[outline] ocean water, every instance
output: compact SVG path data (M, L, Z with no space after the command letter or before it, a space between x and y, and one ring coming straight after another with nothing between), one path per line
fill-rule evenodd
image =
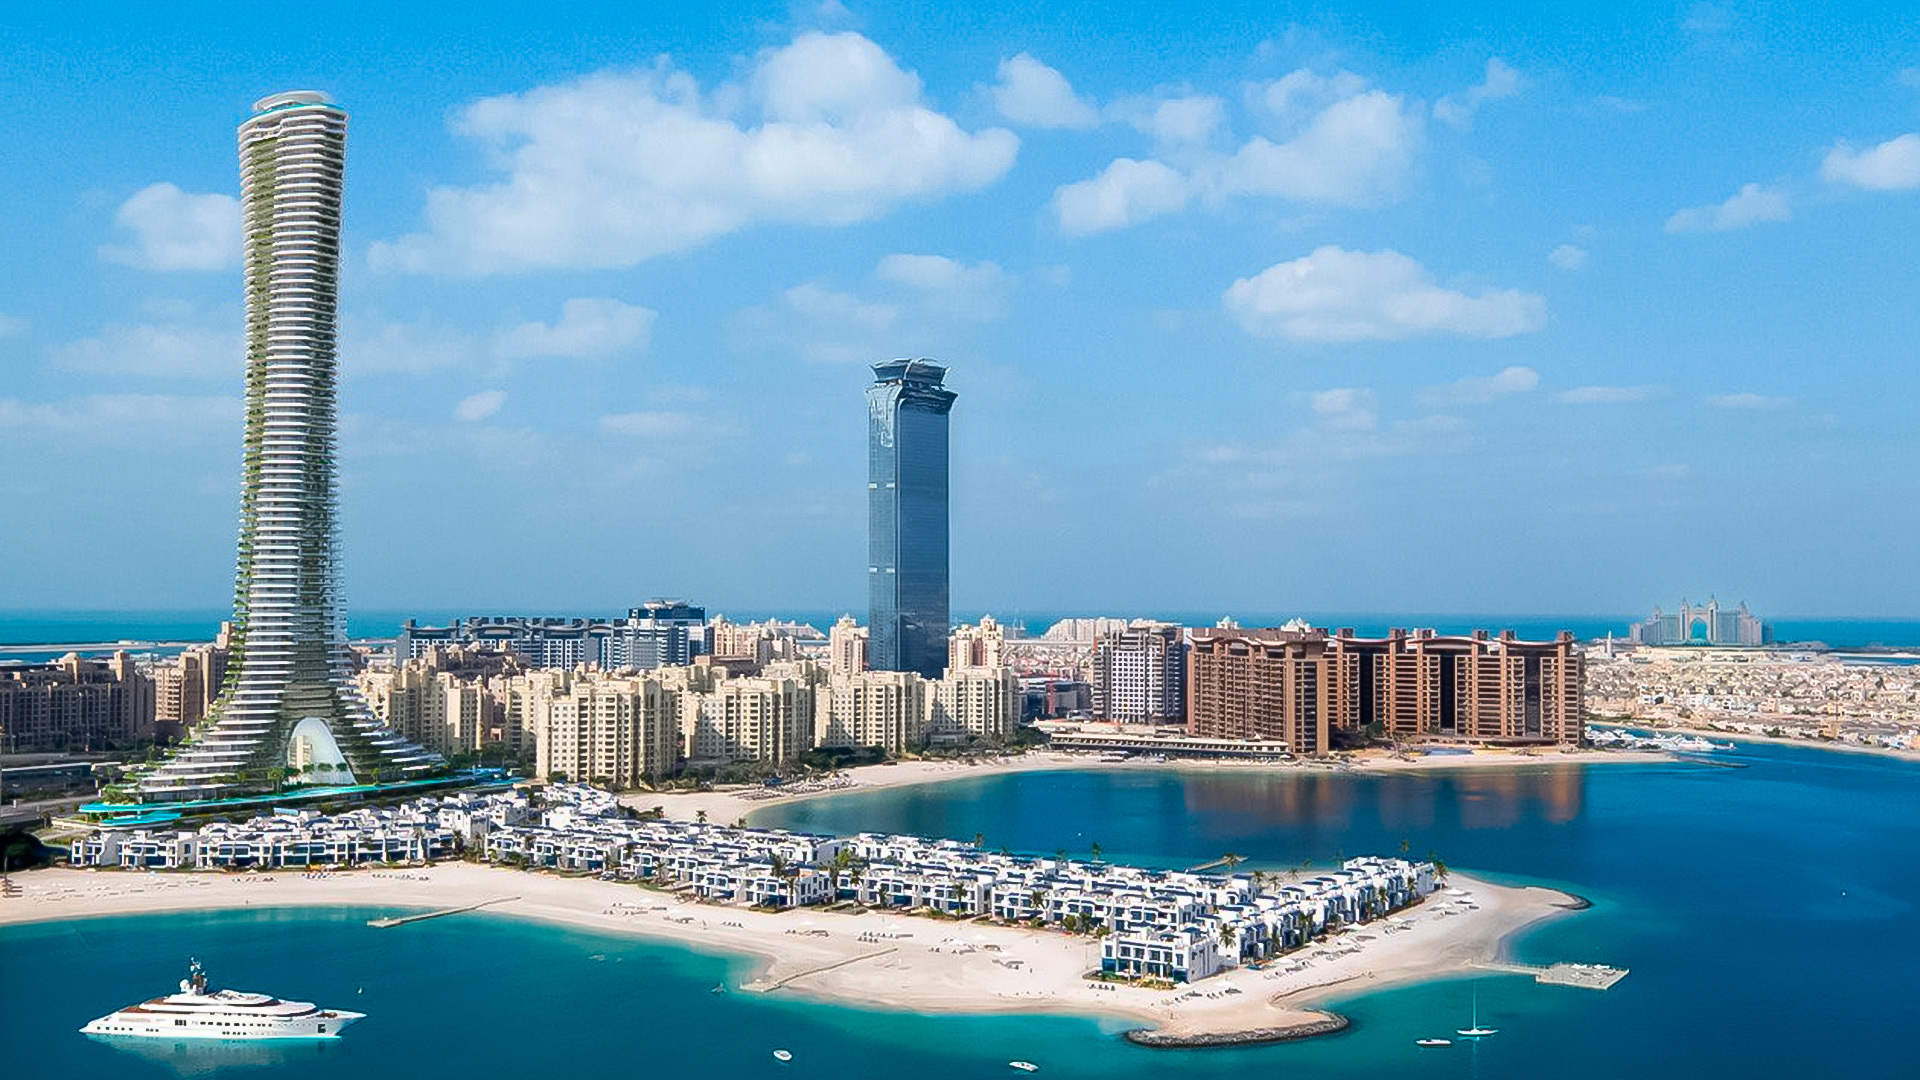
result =
M1210 626L1226 614L1248 627L1279 625L1297 616L1327 628L1352 627L1361 635L1384 636L1390 628L1432 628L1444 633L1511 629L1524 639L1550 639L1562 630L1571 630L1582 641L1612 634L1624 640L1637 617L1622 615L1535 615L1448 613L1369 613L1236 610L1232 611L1116 611L1111 614L1165 620L1189 626ZM115 611L0 610L0 659L40 660L64 650L19 650L7 646L79 643L210 641L230 612L211 608L199 610ZM1784 618L1772 623L1777 641L1818 642L1837 648L1920 647L1920 620ZM352 609L348 612L347 631L355 639L392 637L409 617L424 625L443 625L466 616L506 614L612 617L625 609L538 611L481 611ZM954 611L956 621L974 622L987 613L1010 625L1023 625L1035 637L1059 619L1090 614L1086 612ZM730 610L723 613L736 622L771 619L800 622L826 631L842 612L797 610ZM710 616L722 610L708 607Z
M922 831L1037 852L1089 849L1160 865L1193 865L1231 850L1267 867L1407 847L1501 880L1555 882L1595 903L1519 941L1519 959L1601 961L1633 970L1609 993L1537 985L1523 977L1491 975L1352 996L1335 1004L1356 1022L1350 1032L1300 1043L1232 1050L1150 1051L1123 1042L1117 1023L1065 1017L929 1017L810 1003L799 997L710 992L749 969L740 959L476 914L376 931L363 925L378 910L272 910L100 919L0 929L0 1061L37 1080L215 1075L317 1077L691 1076L774 1080L889 1076L1012 1077L1007 1060L1033 1059L1047 1076L1109 1080L1216 1080L1223 1075L1379 1076L1406 1070L1439 1077L1804 1076L1914 1077L1910 1033L1920 1029L1920 921L1913 910L1920 891L1920 768L1873 757L1771 746L1742 749L1738 769L1685 764L1573 766L1387 776L1205 772L1075 772L985 776L926 788L859 793L760 811L755 820L813 829ZM171 987L190 953L208 963L216 981L370 1013L335 1043L288 1047L99 1043L75 1032L88 1019ZM1462 1027L1476 991L1482 1019L1502 1032L1481 1044L1422 1051L1412 1040ZM772 1060L774 1047L793 1050L792 1064Z

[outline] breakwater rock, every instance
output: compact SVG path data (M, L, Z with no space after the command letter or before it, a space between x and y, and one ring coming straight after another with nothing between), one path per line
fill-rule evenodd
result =
M1142 1029L1131 1030L1125 1033L1125 1039L1138 1045L1157 1048L1198 1048L1244 1046L1296 1040L1343 1031L1351 1025L1351 1020L1339 1014L1320 1013L1318 1019L1285 1026L1230 1032L1210 1032L1184 1033Z

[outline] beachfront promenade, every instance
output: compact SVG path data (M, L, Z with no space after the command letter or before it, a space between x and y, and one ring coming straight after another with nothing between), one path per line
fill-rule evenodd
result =
M540 789L430 796L388 809L363 807L333 817L312 811L284 812L239 824L215 823L198 830L97 830L71 844L72 865L133 870L310 868L445 859L462 854L505 866L566 872L648 885L706 902L770 910L848 906L1051 928L1098 938L1103 973L1183 983L1303 947L1333 929L1370 923L1417 902L1436 889L1432 864L1391 858L1352 858L1336 869L1288 880L1262 872L1204 873L1123 866L1099 861L993 853L966 842L872 833L846 838L635 817L610 794L578 783Z

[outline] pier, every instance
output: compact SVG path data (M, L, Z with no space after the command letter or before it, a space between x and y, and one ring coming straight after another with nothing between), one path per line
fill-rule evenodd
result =
M473 911L495 904L521 899L516 896L494 898L469 905L402 916L386 917L369 920L367 925L376 928L388 928L408 923Z
M1537 983L1568 986L1603 991L1611 988L1628 975L1630 969L1615 968L1607 965L1570 963L1564 962L1543 966L1500 962L1474 965L1485 970L1507 973L1532 975Z
M769 993L779 989L799 979L832 970L852 964L897 952L899 948L896 946L843 959L797 972L775 980L763 980L743 985L742 989L762 993Z

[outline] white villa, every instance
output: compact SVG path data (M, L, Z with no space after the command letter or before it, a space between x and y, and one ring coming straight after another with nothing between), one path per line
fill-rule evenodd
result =
M1092 861L992 853L960 841L871 833L847 838L632 817L606 792L578 784L557 784L540 790L440 795L389 808L362 808L338 815L283 811L239 825L214 823L195 832L174 830L99 830L72 843L72 864L133 869L248 869L429 861L468 853L492 862L652 884L705 901L777 909L846 903L1055 927L1101 937L1104 974L1188 982L1295 948L1336 927L1367 922L1418 901L1436 888L1433 864L1393 858L1357 858L1319 876L1283 884L1265 873L1211 873L1143 868Z

